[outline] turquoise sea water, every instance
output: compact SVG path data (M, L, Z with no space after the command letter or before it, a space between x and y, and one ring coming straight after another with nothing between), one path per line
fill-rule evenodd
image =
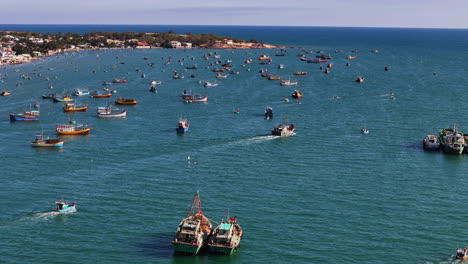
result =
M461 131L468 131L466 99L468 31L462 30L380 29L254 27L201 27L200 31L244 38L252 36L267 43L300 47L332 54L334 67L328 75L319 69L319 65L299 61L300 48L289 48L285 57L275 57L275 50L117 50L85 51L50 57L28 64L2 68L0 88L13 91L12 96L0 98L0 121L2 169L0 191L0 263L382 263L448 263L457 246L468 246L467 215L463 209L467 197L466 184L467 157L424 152L420 144L424 136L457 123ZM227 211L236 216L245 233L240 251L235 256L174 256L171 241L180 220L184 217L196 190L200 190L205 215L219 223ZM69 91L77 88L102 89L101 82L124 77L129 83L111 85L119 91L116 95L139 100L138 106L129 106L127 119L101 120L96 117L96 108L112 101L79 96L78 101L90 105L88 113L63 114L62 104L40 99L42 94ZM66 137L63 150L35 149L28 144L38 132L54 136L55 125L71 119L90 125L93 129L89 136ZM233 59L234 69L240 73L221 80L218 87L204 88L197 80L215 81L215 73L206 67L215 60L203 60L202 56L209 51L219 53L220 60ZM300 104L283 102L293 91L295 87L280 87L278 81L264 80L258 72L263 67L285 79L297 79L304 94ZM41 113L40 123L9 122L7 112L21 112L34 101L39 101ZM297 126L297 136L289 138L272 138L269 131L284 118ZM60 197L77 203L77 213L60 216L49 214ZM184 104L179 96L185 88L209 96L208 104ZM175 128L181 114L189 119L191 126L187 135L176 135ZM268 104L274 108L275 117L271 120L263 120L263 111ZM272 55L272 65L260 65L256 59L261 54ZM149 81L164 80L157 93L149 93ZM184 80L172 80L174 69L186 76ZM347 55L356 55L349 68L345 66ZM292 76L296 70L309 71L308 76ZM364 76L365 83L353 82L358 74ZM249 57L255 61L245 67L239 66ZM200 69L182 71L195 62ZM361 127L368 127L370 135L360 134ZM22 80L19 74L28 74L33 80ZM389 99L389 92L395 93L396 100ZM194 31L193 27L173 30ZM196 164L187 164L188 155ZM276 69L279 63L286 65L284 69ZM173 63L164 65L170 55ZM335 54L334 50L344 50L343 54Z

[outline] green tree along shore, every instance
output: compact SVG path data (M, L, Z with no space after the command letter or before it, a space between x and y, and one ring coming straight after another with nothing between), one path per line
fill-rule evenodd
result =
M18 54L31 54L34 50L45 54L50 50L63 49L67 49L78 46L82 48L117 48L126 47L135 48L139 43L145 43L153 47L172 48L170 41L178 41L184 43L191 43L193 47L198 47L201 45L209 46L225 39L230 39L237 43L246 43L244 42L259 43L255 40L244 40L209 34L196 34L188 33L183 35L174 33L170 31L161 33L127 32L97 32L95 31L83 34L73 33L44 33L30 32L2 31L0 34L0 40L3 47L10 47Z

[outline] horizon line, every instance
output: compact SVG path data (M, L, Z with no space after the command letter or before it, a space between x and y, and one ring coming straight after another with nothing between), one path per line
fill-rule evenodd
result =
M195 26L199 26L232 27L303 27L326 28L373 28L378 29L376 28L385 29L444 29L463 30L467 30L468 28L461 28L439 27L402 27L386 26L382 27L364 26L309 26L287 25L201 25L173 24L90 24L92 23L86 24L74 24L70 23L60 24L27 24L13 23L11 24L0 24L0 26L15 25L57 25L80 26L89 26L93 25L100 26Z

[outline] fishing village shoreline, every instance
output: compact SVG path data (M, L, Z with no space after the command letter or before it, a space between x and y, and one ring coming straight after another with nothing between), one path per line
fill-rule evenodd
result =
M211 34L200 34L196 35L188 34L175 34L171 32L163 33L142 33L128 32L124 33L108 32L92 32L89 37L87 34L74 34L70 33L60 34L45 34L34 32L8 31L2 31L0 34L0 66L8 66L29 63L41 58L72 52L83 50L133 49L244 49L283 49L288 47L267 44L253 40L249 41L218 36ZM156 42L156 38L150 37L162 35L164 42ZM193 38L195 42L186 42ZM108 37L117 34L117 37Z

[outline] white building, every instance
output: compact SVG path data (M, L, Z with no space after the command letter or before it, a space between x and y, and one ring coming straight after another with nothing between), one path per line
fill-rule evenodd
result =
M32 37L28 39L33 43L41 45L44 44L44 40L41 38L36 38Z
M5 48L1 48L0 53L2 58L11 58L15 56L16 52L12 51L12 49L8 47L7 48L3 47Z
M180 48L182 46L181 42L177 41L170 41L169 44L170 44L172 48Z
M192 48L192 43L184 42L183 41L182 46L184 46L186 48Z

